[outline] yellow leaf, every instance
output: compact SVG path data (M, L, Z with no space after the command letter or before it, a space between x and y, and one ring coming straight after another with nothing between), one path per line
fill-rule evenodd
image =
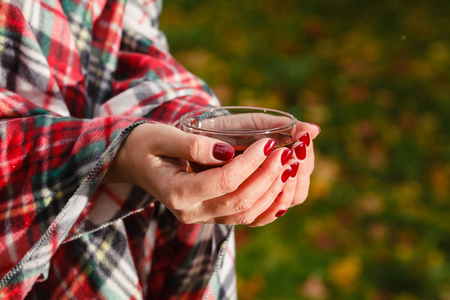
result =
M359 276L361 272L361 260L357 257L349 256L351 257L346 257L335 262L330 265L329 270L329 274L331 282L337 286L344 289L351 289L355 286Z

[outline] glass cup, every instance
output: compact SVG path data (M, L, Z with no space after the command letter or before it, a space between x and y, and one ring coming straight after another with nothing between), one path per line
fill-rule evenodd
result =
M241 154L252 144L258 140L264 138L274 139L277 143L276 147L291 147L294 141L296 118L288 113L272 109L252 107L234 106L224 106L204 109L190 112L182 116L179 125L184 132L202 135L214 138L225 142L231 145L235 148L235 156ZM189 162L189 166L192 171L197 172L213 167L214 166L202 166L195 163Z

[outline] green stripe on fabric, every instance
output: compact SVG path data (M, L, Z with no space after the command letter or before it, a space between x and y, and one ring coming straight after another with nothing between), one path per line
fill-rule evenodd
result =
M14 41L18 41L25 46L34 50L39 50L40 48L39 46L34 39L28 37L23 35L20 33L15 32L2 27L0 27L0 36L4 36L5 38L10 39Z
M148 79L156 80L161 79L153 70L151 70L145 74L145 78Z
M66 15L73 16L73 19L74 18L78 17L76 21L81 21L84 26L88 28L92 28L92 12L91 10L87 10L85 5L82 5L86 2L76 3L76 1L70 0L63 0L61 3L63 10Z
M97 268L86 250L83 249L83 247L73 247L74 252L79 258L79 265L82 270L80 276L86 277L76 279L82 281L83 279L88 281L92 284L99 288L104 285L104 280L96 270ZM82 241L74 241L77 243L84 244L87 248L90 243L90 238L91 234L87 234L82 237Z
M54 29L58 29L54 26L54 18L60 18L60 16L56 16L52 10L56 10L55 5L55 1L49 0L45 2L46 6L41 6L43 24L41 24L41 30L38 32L42 34L35 36L38 38L38 42L43 53L45 57L48 57L50 49L51 43L51 34ZM47 8L48 5L51 8Z

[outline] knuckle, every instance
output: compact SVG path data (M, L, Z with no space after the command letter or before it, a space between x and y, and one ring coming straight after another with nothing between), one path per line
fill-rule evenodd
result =
M196 222L196 220L192 212L188 211L180 211L179 216L178 214L178 219L181 223L186 224L192 224Z
M234 204L232 203L234 203L233 199L228 199L223 202L223 209L224 207L226 211L232 211L234 206Z
M239 184L237 179L236 177L229 174L230 173L223 172L219 182L219 187L222 192L227 194L233 192L237 189Z
M169 197L166 200L164 204L168 206L170 208L176 210L181 210L185 208L186 207L186 203L182 200L186 198L184 197L183 197L182 193L176 192L178 191L173 191Z
M181 209L181 204L178 198L172 195L172 196L167 199L166 198L165 205L166 205L171 209L177 210Z
M259 222L261 221L254 221L249 224L246 224L247 227L255 228L256 227L260 227L266 224Z
M237 220L237 224L242 225L252 226L250 225L254 222L255 218L247 214L242 214Z
M252 169L257 169L261 164L260 162L249 156L242 155L242 165L244 166L248 166Z
M238 212L244 212L248 210L252 207L252 202L244 195L239 195L241 196L237 197L235 204L235 210Z
M198 158L199 157L200 147L200 141L198 137L194 135L189 139L187 147L188 155L190 157L194 159Z
M278 175L279 177L280 172L275 172L275 170L271 169L265 169L264 168L263 173L264 178L266 178L271 181L274 181L277 177Z

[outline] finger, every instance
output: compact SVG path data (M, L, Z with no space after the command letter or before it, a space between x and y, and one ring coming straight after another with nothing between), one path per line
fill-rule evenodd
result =
M266 225L271 223L278 219L280 217L284 215L288 210L285 206L285 205L277 201L274 201L271 206L254 220L251 224L250 224L246 226L253 227L258 227ZM283 196L284 192L284 190L282 194Z
M312 123L298 121L296 125L296 132L297 132L296 136L296 140L298 140L299 137L306 132L310 133L311 139L315 139L319 134L321 132L321 128L316 124Z
M149 135L149 138L153 138L151 148L153 154L158 155L182 159L199 163L199 164L212 165L222 164L232 159L235 153L234 148L230 145L219 140L204 136L186 133L174 127L161 124L152 124L152 130L159 134Z
M300 141L301 142L294 143L292 148L293 148L294 157L297 159L300 164L300 168L299 168L301 173L309 175L313 172L315 159L313 146L313 142L311 140L311 143L308 147L304 142Z
M303 203L306 199L308 195L310 182L310 177L314 169L314 164L315 158L313 146L312 141L310 146L306 148L306 154L303 154L304 150L304 143L302 146L302 142L297 142L299 143L294 144L294 149L295 157L306 157L303 159L298 161L299 163L299 168L297 178L297 182L295 194L294 199L291 206L297 205Z
M290 205L290 207L291 207L304 203L308 197L310 184L310 177L309 175L307 176L299 176L296 186L295 195Z
M291 172L288 180L287 180L283 189L283 193L277 198L276 202L282 206L284 210L287 210L290 206L291 208L291 202L292 202L296 191L296 187L298 179L299 162L295 159L291 159L288 163L290 167Z
M197 173L178 172L174 178L176 184L174 194L178 195L172 201L177 202L181 199L185 205L191 205L204 200L216 198L233 192L249 177L259 168L267 157L275 147L276 141L265 138L254 143L246 149L242 155L238 155L230 162L220 167L210 169Z
M257 200L249 210L232 215L225 216L213 218L208 221L211 222L220 224L233 225L249 225L253 224L256 219L270 207L272 206L274 202L278 195L282 194L282 190L284 185L279 181L275 181L266 193L262 197Z
M279 148L273 152L259 168L234 192L215 199L209 200L202 203L203 210L209 218L220 216L226 216L248 211L253 208L256 202L266 194L276 193L270 198L273 199L280 190L272 186L282 186L287 180L291 172L289 165L285 164L291 158L292 150L285 148ZM243 214L236 217L245 216L246 221L250 218L258 216L250 213L251 214ZM230 218L230 220L238 220L236 219Z
M284 185L282 190L276 198L270 207L263 212L251 223L248 225L251 227L263 226L272 222L286 213L291 206L295 193L297 181L298 162L293 159L288 163L291 171L289 178Z
M293 146L293 151L294 155L293 156L297 159L300 164L299 171L301 174L305 174L309 175L313 172L315 159L314 151L313 142L308 146L304 143L300 141L301 142L294 143Z
M292 173L290 180L288 180L283 188L283 191L276 200L265 212L255 219L255 221L249 226L262 226L272 222L286 213L290 207L303 203L306 199L308 195L310 180L310 174L312 173L314 166L314 158L313 143L308 131L302 131L298 136L298 140L292 147L294 153L293 158L289 163L294 171Z

